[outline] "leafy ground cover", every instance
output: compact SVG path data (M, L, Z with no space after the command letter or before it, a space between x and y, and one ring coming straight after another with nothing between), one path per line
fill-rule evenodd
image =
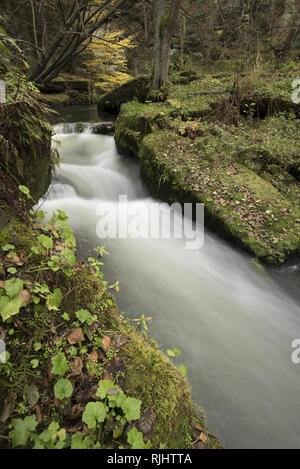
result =
M297 70L296 64L290 62L288 70L262 70L246 77L225 73L200 75L189 84L173 83L164 92L163 102L147 101L143 104L132 101L123 105L117 121L115 137L119 150L130 152L139 157L142 174L154 194L170 201L197 201L205 203L207 223L221 234L233 239L264 262L275 264L283 262L290 256L300 252L300 136L299 106L291 100L293 75Z
M44 214L41 210L37 215L31 212L26 223L16 220L0 235L0 338L6 345L6 350L0 350L0 445L7 448L72 449L128 448L143 449L152 448L222 447L217 439L208 431L204 412L195 410L191 397L191 390L184 376L184 367L179 371L170 360L146 334L146 319L142 317L134 327L117 312L113 292L120 285L108 285L101 274L102 258L106 252L104 247L97 249L94 257L90 257L87 265L78 261L76 255L76 242L65 214L59 210L48 222L44 222ZM26 205L32 200L28 188L20 185L19 202ZM169 351L169 355L176 355L175 351ZM142 334L136 327L144 329Z

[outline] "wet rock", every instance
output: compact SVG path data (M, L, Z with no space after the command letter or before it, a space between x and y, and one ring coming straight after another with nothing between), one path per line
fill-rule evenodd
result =
M113 135L115 130L115 123L113 122L105 122L97 124L93 129L92 132L94 134Z
M104 111L114 114L118 114L120 109L121 104L128 102L136 98L140 102L145 102L147 98L149 91L149 79L143 76L134 79L115 89L99 97L98 110L100 112Z

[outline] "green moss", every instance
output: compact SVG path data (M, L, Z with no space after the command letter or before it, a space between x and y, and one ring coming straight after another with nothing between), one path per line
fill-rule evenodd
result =
M193 404L191 398L191 391L190 387L186 381L163 353L132 333L131 338L132 340L127 349L126 359L127 369L124 385L125 392L135 397L142 398L144 408L150 407L154 410L156 417L153 440L155 447L161 442L167 445L167 448L185 448L191 433L191 424L193 413Z
M60 93L56 94L41 94L40 96L42 100L42 101L51 106L55 106L59 107L66 106L71 104L71 97L66 93Z
M26 185L30 190L32 196L36 202L45 192L49 185L51 177L51 138L52 130L50 126L47 122L47 116L42 106L23 101L22 103L13 103L6 105L0 106L0 118L3 122L1 130L1 134L5 144L0 146L0 159L1 169L7 172L14 180L17 185Z
M141 171L150 189L154 195L159 195L171 202L175 201L186 202L200 202L205 204L207 224L225 236L235 240L259 258L272 263L282 262L286 257L300 251L300 208L295 206L287 199L282 196L274 186L260 177L255 173L231 159L213 158L207 157L204 147L201 152L190 139L181 138L170 132L159 132L145 137L140 150Z

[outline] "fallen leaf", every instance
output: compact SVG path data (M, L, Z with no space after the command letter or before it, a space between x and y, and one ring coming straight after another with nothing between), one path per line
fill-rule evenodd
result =
M42 421L42 417L40 407L41 406L37 405L35 406L36 412L36 416L38 423L41 423Z
M98 355L97 351L93 351L89 356L89 359L90 361L95 363L98 362Z
M16 398L17 398L17 394L13 392L10 392L4 402L4 405L3 410L0 417L0 421L1 423L5 423L14 411Z
M23 303L28 304L30 302L31 296L28 290L22 290L19 294L19 298Z
M148 407L143 413L141 417L137 423L136 425L137 429L143 433L143 435L148 435L152 432L154 424L156 419L156 415L151 407Z
M207 437L206 436L202 431L199 437L200 440L205 444L207 440Z
M37 403L40 397L40 395L37 387L35 384L31 384L28 388L28 402L29 406L35 406Z
M200 432L203 432L203 430L201 426L197 424L193 423L192 422L192 427L195 431L196 430Z
M83 341L85 340L84 337L83 332L81 328L76 328L70 335L69 333L68 340L69 344L73 345Z
M69 428L68 430L68 434L69 433L73 434L76 433L82 429L82 425L81 424L78 426Z
M109 350L109 349L111 345L111 338L108 336L104 336L106 337L103 337L102 341L103 347L105 351Z
M75 420L79 418L83 412L85 408L85 407L79 404L74 404L76 405L72 406L70 413L67 418L69 419L67 420Z
M78 357L76 358L75 358L73 362L70 363L70 366L72 373L73 376L77 376L80 375L83 367L83 362L82 358Z

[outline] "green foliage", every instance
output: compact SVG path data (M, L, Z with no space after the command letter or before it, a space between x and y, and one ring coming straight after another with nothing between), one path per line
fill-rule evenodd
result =
M59 424L56 422L52 422L46 430L45 430L38 436L34 435L34 439L35 445L34 443L33 449L62 449L66 447L68 439L67 434L65 429L59 429Z
M85 410L82 417L83 422L86 423L89 429L94 429L98 426L97 425L105 421L105 420L107 416L107 407L101 402L89 402L86 406Z
M51 362L52 360L52 366L51 373L52 373L56 375L64 376L65 374L69 369L69 368L65 355L61 352L58 353L58 354L53 357L52 356Z
M34 415L32 416L28 416L23 419L25 420L19 419L14 419L11 421L12 429L9 435L12 441L12 447L14 448L18 446L25 446L29 438L34 431L38 424L36 420L36 416Z
M47 249L51 249L53 246L53 241L51 237L46 236L43 234L42 234L37 238L40 243L43 247Z
M4 291L2 288L0 291L0 313L3 321L7 321L11 316L18 314L20 309L23 305L22 299L19 296L19 295L23 289L24 284L19 278L13 278L4 282ZM3 293L6 292L6 294Z
M151 446L151 441L149 441L145 444L142 433L138 431L134 426L128 433L127 436L127 440L129 444L131 449L151 449L152 445Z
M56 288L52 294L48 296L47 301L47 305L49 310L58 310L60 306L63 296L61 290L58 288Z
M85 323L89 325L91 325L92 324L94 319L95 319L90 313L89 311L85 310L80 310L76 312L75 315L79 320L81 323Z
M54 389L55 397L61 400L67 399L67 398L71 397L71 396L73 392L73 386L71 382L67 379L59 379L56 383L54 387Z

